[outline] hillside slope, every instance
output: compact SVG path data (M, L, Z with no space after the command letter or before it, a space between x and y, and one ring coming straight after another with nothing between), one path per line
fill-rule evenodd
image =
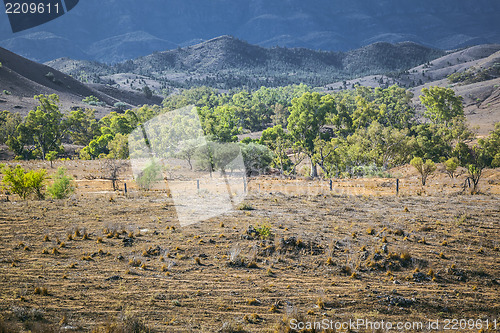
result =
M414 101L419 112L424 112L418 97L421 93L422 88L432 86L451 87L456 93L464 98L465 113L471 124L479 127L478 135L487 135L494 127L494 123L500 121L500 71L500 45L496 44L476 46L453 52L429 62L415 67L403 73L391 76L383 75L377 76L373 75L362 77L344 82L340 81L326 85L325 91L344 89L349 89L358 84L373 87L386 87L393 84L409 87L414 94ZM495 68L493 71L487 71L492 75L476 80L479 82L452 82L447 78L454 73L474 73Z
M121 87L137 88L145 85L144 80L149 79L155 81L148 84L157 88L178 87L189 87L195 85L207 85L223 89L246 86L252 88L263 86L279 86L291 84L305 83L314 86L318 86L331 82L336 79L346 79L363 75L405 70L419 64L427 62L445 54L445 52L408 42L396 44L376 43L350 52L335 52L317 51L300 48L265 48L250 44L230 36L221 36L196 45L162 52L157 52L150 55L110 66L88 61L78 61L67 59L59 59L46 63L54 68L77 77L84 75L95 82L112 81ZM138 77L131 76L126 74L134 74Z
M24 115L34 108L38 104L33 98L34 95L45 94L55 94L59 95L63 109L68 110L80 107L81 108L90 107L82 102L82 99L92 95L98 97L102 101L106 103L106 106L98 107L92 106L98 110L98 115L102 116L112 111L113 104L119 101L123 101L131 105L136 105L161 102L161 99L156 97L151 100L146 99L144 95L139 93L133 94L128 94L127 99L121 98L120 94L116 93L100 92L105 90L99 85L91 87L49 66L37 63L17 55L0 47L0 62L2 65L0 68L0 109L4 110L17 111Z

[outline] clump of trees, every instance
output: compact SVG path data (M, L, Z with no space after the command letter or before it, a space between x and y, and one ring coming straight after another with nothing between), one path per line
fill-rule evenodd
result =
M161 106L145 106L119 113L113 112L99 120L95 118L95 111L90 109L61 112L57 95L43 95L35 96L40 105L23 119L18 113L0 112L0 143L4 143L21 159L38 158L52 160L61 153L63 143L71 143L83 146L79 155L81 159L125 159L129 157L129 138L134 129L139 128L155 117L193 104L202 126L176 120L174 132L159 132L166 140L151 143L172 152L168 138L179 134L179 129L195 139L199 133L190 133L199 128L207 140L206 146L185 139L174 157L185 159L190 167L211 170L231 167L226 160L233 155L231 149L212 149L220 144L236 144L239 135L263 130L260 139L245 139L237 145L244 157L245 166L254 174L264 172L271 166L283 174L296 174L298 165L307 159L311 177L317 177L320 170L324 177L356 177L364 173L381 174L390 168L421 160L421 170L426 173L432 163L444 162L446 172L453 178L459 165L464 167L475 191L484 168L500 166L499 124L490 136L471 146L476 134L468 127L463 111L462 98L448 88L430 87L422 90L420 98L425 110L422 118L417 117L411 92L400 87L376 88L356 86L354 90L325 93L316 92L306 85L294 85L277 88L261 88L254 91L234 90L223 93L208 87L193 88L165 98Z

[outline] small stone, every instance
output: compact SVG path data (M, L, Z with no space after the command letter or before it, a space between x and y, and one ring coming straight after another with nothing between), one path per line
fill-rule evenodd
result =
M123 279L123 278L117 275L115 275L110 277L106 279L104 280L106 281L115 281Z

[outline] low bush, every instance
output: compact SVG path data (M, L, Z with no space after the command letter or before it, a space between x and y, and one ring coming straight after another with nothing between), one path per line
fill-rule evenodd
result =
M66 198L74 192L75 188L73 184L73 177L66 175L66 168L62 167L59 167L55 176L53 177L54 181L51 185L47 187L47 191L49 195L53 198L58 199L62 199Z
M18 195L24 200L31 194L35 194L38 199L43 199L45 195L43 191L47 177L47 173L45 169L27 171L18 165L14 168L7 166L0 166L0 171L3 175L2 183L5 190Z

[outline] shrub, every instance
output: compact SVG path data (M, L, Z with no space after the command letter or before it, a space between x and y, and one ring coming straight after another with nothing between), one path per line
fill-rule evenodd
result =
M140 188L144 190L148 190L152 188L156 182L163 180L162 166L153 160L142 172L137 178L136 182Z
M147 326L144 322L139 319L127 314L126 314L120 318L119 321L109 322L95 328L90 332L95 333L106 332L111 333L120 333L127 332L134 333L151 332L151 328Z
M272 232L271 227L272 226L264 224L262 225L258 225L255 229L256 231L259 235L261 239L266 239L271 237L272 236Z
M0 171L4 176L2 181L3 187L10 192L17 194L24 200L33 192L39 200L44 198L43 188L47 177L47 173L45 169L41 169L37 171L32 170L27 172L21 166L17 165L15 168L9 167L2 167Z
M74 192L73 179L71 176L66 175L66 168L62 167L59 167L56 174L53 179L54 179L53 184L47 187L47 191L52 198L58 199L62 199L66 198Z
M103 102L102 102L96 97L92 95L87 97L86 97L81 101L84 103L89 104L87 105L98 106L104 106L107 104Z
M237 208L238 210L242 210L247 211L254 210L253 206L247 203L242 203L240 204L239 204Z
M46 75L45 73L45 77L49 80L53 82L55 81L55 77L54 73L50 72L49 71Z
M458 158L454 157L452 157L444 162L445 169L446 173L451 177L449 178L454 178L455 176L455 172L459 164Z
M390 173L386 172L385 171L383 167L379 167L375 164L370 164L372 165L365 165L357 166L353 167L352 172L352 176L357 177L363 177L372 178L376 177L385 178L391 178L391 177Z
M415 167L421 176L421 181L423 186L425 186L428 175L435 171L436 167L434 163L430 160L429 159L425 161L425 164L422 159L422 158L418 157L414 157L410 162L411 165Z
M126 110L128 105L126 103L122 102L116 102L114 105L115 109L120 112L122 112Z

